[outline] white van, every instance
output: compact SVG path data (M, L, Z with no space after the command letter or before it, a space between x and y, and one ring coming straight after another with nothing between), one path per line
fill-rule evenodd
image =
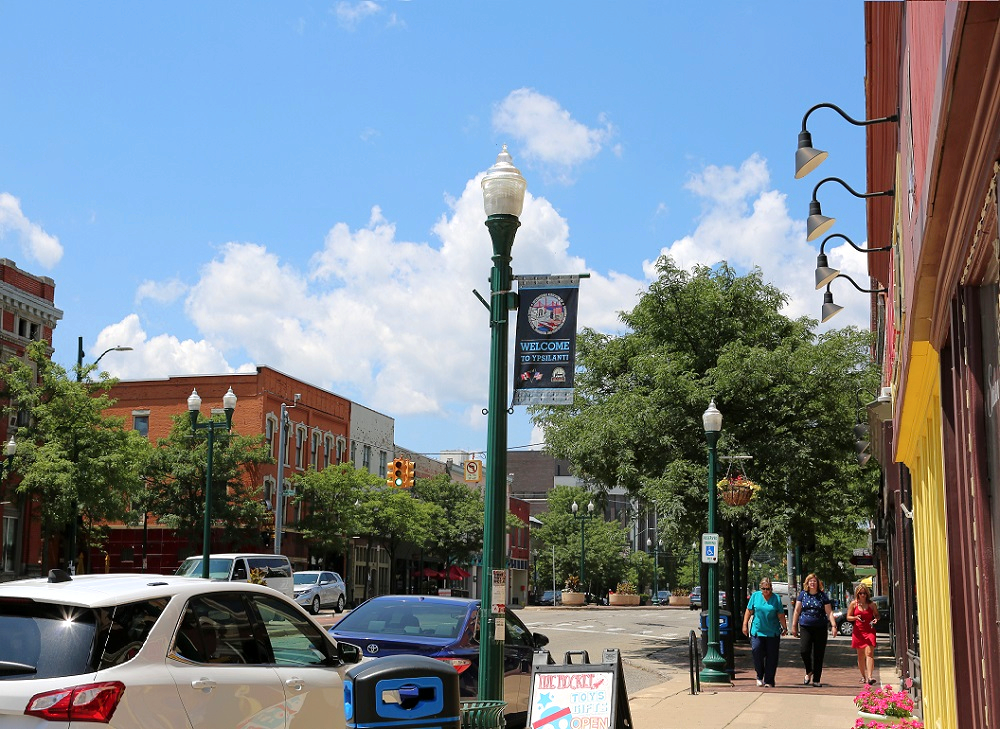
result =
M789 596L789 587L787 582L780 582L772 581L773 594L780 597L786 614L791 615L794 608L794 599L798 594Z
M232 553L228 554L212 554L209 558L209 576L211 580L247 582L251 570L257 569L263 572L266 585L294 599L294 589L293 570L289 559L283 555L243 553ZM175 574L179 576L201 577L203 573L203 556L192 556L182 562Z

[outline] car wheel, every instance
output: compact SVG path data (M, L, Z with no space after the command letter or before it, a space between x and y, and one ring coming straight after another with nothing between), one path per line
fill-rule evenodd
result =
M844 620L839 627L838 631L840 635L845 636L851 636L853 633L853 623L849 621Z
M345 608L345 599L342 594L338 599L337 604L336 602L335 610L338 614L343 612Z
M311 605L311 611L313 615L319 614L321 607L320 599L318 595L313 598Z

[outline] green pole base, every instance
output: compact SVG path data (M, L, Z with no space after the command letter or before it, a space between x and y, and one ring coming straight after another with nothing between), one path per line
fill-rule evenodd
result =
M730 675L724 670L725 664L725 660L719 652L717 643L710 643L703 661L703 668L699 674L701 682L706 683L732 683Z

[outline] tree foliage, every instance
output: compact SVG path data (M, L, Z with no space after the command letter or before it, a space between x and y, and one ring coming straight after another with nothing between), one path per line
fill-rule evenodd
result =
M446 474L441 474L429 479L417 479L412 494L427 506L427 521L428 527L426 538L419 543L423 548L425 557L438 560L446 564L468 564L472 556L481 552L484 527L484 506L481 492L470 488L464 483L454 481Z
M211 514L217 548L226 551L259 543L261 532L271 525L273 518L260 499L260 465L273 462L262 435L243 436L233 432L216 432L214 436L212 468ZM193 435L187 413L174 416L170 436L159 440L145 472L147 508L163 523L172 529L195 550L202 542L208 450L207 435Z
M574 463L579 476L600 489L622 486L645 499L658 512L659 537L680 555L705 530L708 484L706 445L701 416L713 396L725 419L718 449L723 465L727 455L748 454L747 474L763 488L748 507L719 507L720 519L732 528L730 541L743 540L741 553L749 554L757 545L784 549L787 536L797 543L837 543L840 555L857 539L857 523L871 514L875 496L874 477L862 473L854 458L853 426L857 413L857 390L873 392L878 379L870 364L871 335L853 327L816 334L814 319L790 319L781 313L787 296L764 281L758 268L740 276L726 263L683 271L665 256L657 262L659 276L632 311L620 316L628 331L614 336L587 329L579 335L575 400L571 407L533 407L533 422L544 427L549 451Z
M143 485L140 470L148 458L149 444L137 434L123 429L121 419L104 416L103 411L113 404L107 393L116 381L104 375L97 381L69 379L65 370L50 359L47 342L34 342L28 346L24 360L11 357L0 368L4 399L8 400L7 415L19 412L22 425L17 431L16 470L20 477L18 492L41 503L41 527L44 540L67 532L78 515L85 527L78 539L95 541L98 537L93 525L106 522L128 520L131 502L141 495Z

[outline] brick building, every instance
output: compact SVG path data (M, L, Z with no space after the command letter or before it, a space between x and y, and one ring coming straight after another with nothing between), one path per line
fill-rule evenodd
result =
M106 414L123 418L127 427L140 431L153 441L169 435L173 416L187 413L187 398L195 388L203 399L202 414L221 408L223 396L231 386L237 398L232 427L242 435L262 434L269 445L275 463L261 466L260 497L270 509L275 508L279 449L279 423L281 404L285 404L288 418L287 439L284 449L284 478L301 473L312 467L318 470L348 461L351 402L347 399L264 366L251 373L170 377L162 379L119 382L109 393L117 402ZM106 563L111 571L141 571L145 557L147 572L172 572L183 556L200 551L201 545L180 544L172 531L150 520L145 527L113 526L106 553L92 555L92 564ZM286 499L283 505L283 529L282 552L290 557L297 570L320 565L344 572L345 564L328 562L334 556L311 553L295 526L303 516L299 506ZM265 552L260 544L247 546Z
M64 313L54 305L55 282L50 278L31 274L18 268L14 261L0 257L0 362L24 357L26 348L32 341L45 341L51 355L53 331ZM37 574L41 561L41 538L38 518L39 505L13 493L18 477L15 471L0 483L0 579L9 579L27 574ZM23 414L16 413L6 416L0 424L0 441L6 443L23 423ZM3 401L4 408L11 404Z

